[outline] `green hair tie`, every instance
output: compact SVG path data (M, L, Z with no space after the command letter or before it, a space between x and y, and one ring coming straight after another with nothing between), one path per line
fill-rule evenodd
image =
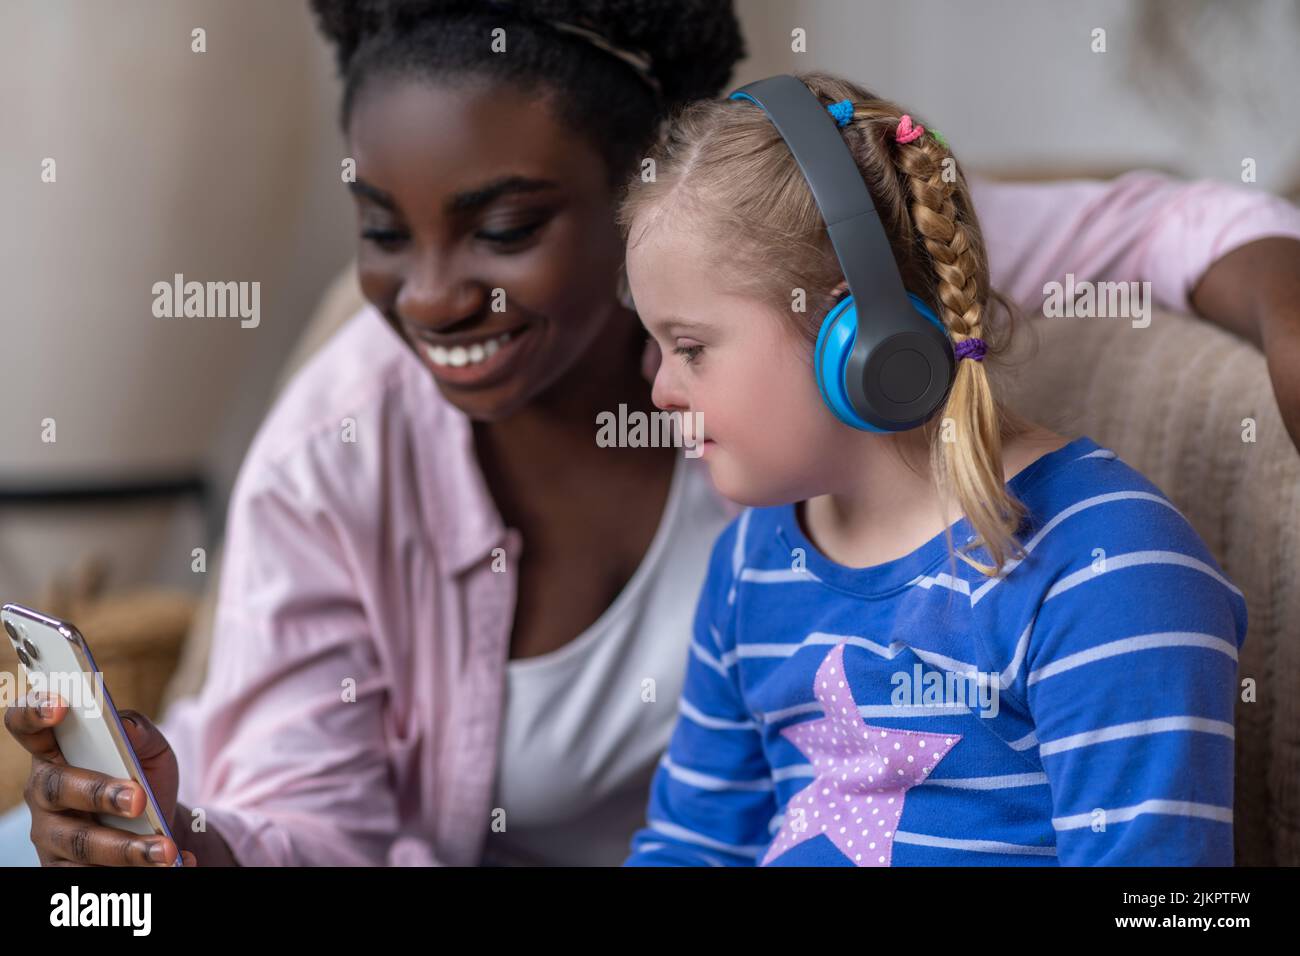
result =
M948 144L938 131L931 128L930 132L935 141L945 148L948 148Z

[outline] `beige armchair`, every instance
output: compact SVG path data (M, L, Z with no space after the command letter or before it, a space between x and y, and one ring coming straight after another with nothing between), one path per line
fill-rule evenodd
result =
M1237 704L1236 847L1239 865L1300 864L1300 599L1300 457L1283 427L1262 355L1250 345L1203 321L1156 311L1149 328L1138 330L1122 319L1031 319L1022 323L1016 367L1008 379L1012 406L1070 437L1088 433L1154 482L1182 510L1248 600L1249 633L1240 658L1240 676L1256 682L1256 702ZM281 377L281 383L363 303L350 266L328 290ZM165 700L196 692L203 679L217 578L214 574ZM1242 420L1254 419L1257 441L1244 443Z

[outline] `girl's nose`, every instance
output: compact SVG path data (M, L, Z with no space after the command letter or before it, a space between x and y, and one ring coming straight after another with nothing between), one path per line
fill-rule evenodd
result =
M689 400L681 386L672 360L666 356L661 361L655 377L652 389L652 400L657 408L667 411L686 411L689 407Z

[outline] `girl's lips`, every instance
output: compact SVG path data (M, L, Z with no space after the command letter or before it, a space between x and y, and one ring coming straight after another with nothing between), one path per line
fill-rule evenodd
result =
M440 382L464 388L482 388L496 383L509 375L517 364L519 357L526 352L530 341L531 326L523 326L505 333L486 338L467 346L446 347L432 344L421 338L413 338L414 347L425 365Z

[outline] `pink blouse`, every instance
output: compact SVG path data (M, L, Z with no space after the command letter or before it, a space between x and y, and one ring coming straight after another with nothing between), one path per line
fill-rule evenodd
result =
M208 678L199 696L176 702L160 725L179 756L182 802L205 813L244 865L477 865L490 818L521 537L502 523L476 463L469 420L444 400L434 381L375 310L366 307L326 344L281 394L246 454L232 496ZM1300 237L1300 209L1256 189L1208 181L1186 182L1138 171L1109 182L1030 184L971 183L991 258L993 284L1033 315L1041 311L1044 283L1052 281L1149 280L1156 303L1186 312L1189 293L1208 265L1234 247L1268 235ZM506 554L505 572L491 570L497 547Z

